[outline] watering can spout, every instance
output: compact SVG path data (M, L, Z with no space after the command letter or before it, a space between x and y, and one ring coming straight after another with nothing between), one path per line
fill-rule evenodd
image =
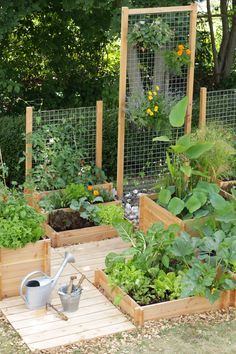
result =
M65 252L64 260L61 266L52 280L51 286L51 290L53 290L56 284L64 269L67 263L75 263L75 259L74 257L71 253L67 252Z

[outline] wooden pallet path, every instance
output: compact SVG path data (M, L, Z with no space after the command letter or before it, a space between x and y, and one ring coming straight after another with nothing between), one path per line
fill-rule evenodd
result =
M64 247L55 249L62 257L65 251L71 252L75 257L77 261L73 265L77 270L85 275L87 279L94 283L94 271L97 269L104 269L105 265L105 258L108 253L111 252L119 253L129 247L129 244L124 242L118 237L117 238L109 239L101 241L69 246Z
M83 284L83 291L81 297L79 311L71 313L66 313L69 319L68 321L61 320L53 310L42 309L34 311L27 309L23 301L20 297L9 298L0 302L0 309L11 324L21 337L26 344L32 351L53 348L58 346L71 344L83 340L90 339L119 332L133 329L134 325L111 303L107 299L90 281L85 280ZM67 247L74 254L77 259L76 264L68 264L65 269L56 286L57 290L61 284L68 282L69 276L74 275L81 276L81 271L85 270L84 274L89 275L89 279L93 278L93 269L100 265L104 264L105 255L110 251L118 251L125 248L124 244L117 242L117 239L104 241L86 244ZM62 261L65 248L61 249L52 250L52 263L51 261L52 274L54 275ZM62 309L59 297L55 290L52 297L52 303L60 310ZM115 244L112 246L112 240ZM85 269L89 266L89 270Z

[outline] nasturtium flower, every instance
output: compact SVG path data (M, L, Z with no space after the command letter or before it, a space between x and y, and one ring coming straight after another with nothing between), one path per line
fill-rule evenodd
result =
M178 56L182 56L183 52L182 50L178 50L177 54Z
M179 44L178 46L178 50L184 50L184 45L183 44Z
M148 94L150 96L152 96L152 91L149 91Z
M148 98L150 100L154 99L153 98L153 96L149 95Z
M89 186L87 187L88 191L92 191L93 189L93 187L91 186Z
M157 92L155 91L153 91L153 95L156 96L157 94Z
M158 112L158 108L159 109L157 105L154 107L154 112Z
M186 49L186 54L188 55L192 54L191 53L190 49Z
M98 190L94 190L93 193L94 196L99 196L99 194L100 194Z
M159 86L156 86L156 91L159 91L160 90Z

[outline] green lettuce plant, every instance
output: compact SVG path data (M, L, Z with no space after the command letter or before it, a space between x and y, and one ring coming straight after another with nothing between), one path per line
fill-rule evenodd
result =
M36 212L34 209L27 205L25 200L22 195L16 192L17 191L12 192L6 189L1 195L0 202L0 247L7 248L11 248L16 249L24 246L31 242L35 242L44 236L44 230L42 225L44 220L44 217Z

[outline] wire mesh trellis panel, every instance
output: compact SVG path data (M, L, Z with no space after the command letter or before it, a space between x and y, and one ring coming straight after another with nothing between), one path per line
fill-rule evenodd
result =
M123 188L119 186L124 182L120 179L124 176L125 184L125 190L130 189L137 185L147 188L151 187L156 181L165 168L166 150L169 144L161 142L153 142L153 138L159 135L165 135L170 134L174 141L176 137L184 133L184 129L176 129L171 132L166 130L166 124L161 125L157 131L154 129L140 125L130 113L134 107L140 105L143 96L147 96L149 91L155 91L157 85L159 88L158 95L162 101L166 106L166 120L168 120L168 113L172 104L187 94L190 96L190 107L192 103L192 86L195 44L194 30L190 29L194 27L196 18L191 17L195 6L182 7L151 9L140 9L128 10L127 27L125 29L125 19L123 25L123 31L125 31L129 42L124 43L125 49L121 45L121 55L122 53L121 58L120 99L119 134L118 167L117 184L118 182L118 193L122 194ZM140 45L135 46L129 41L138 23L139 28L144 25L149 28L156 24L160 26L160 32L157 39L163 43L157 49ZM169 66L166 57L167 53L174 53L180 44L191 49L191 68L187 65L183 65L178 73L175 68ZM122 142L122 123L125 137ZM122 143L125 145L122 152ZM124 102L122 107L122 98L124 98ZM162 40L166 35L166 41ZM123 171L122 168L122 158L123 160ZM127 39L123 38L123 43ZM125 70L121 67L125 65Z
M80 169L87 165L95 165L100 168L102 164L102 120L103 110L102 101L97 101L96 107L88 107L43 111L33 111L32 107L27 107L26 114L26 177L27 181L33 180L38 190L44 190L45 185L48 191L52 188L57 188L53 184L54 179L56 185L65 184L68 176L68 181L75 179L79 176Z
M83 107L81 108L75 108L55 110L48 110L36 112L33 113L32 128L33 132L34 132L40 129L44 126L47 126L50 130L50 126L57 126L64 127L63 126L70 128L67 133L68 133L68 143L72 144L73 146L82 148L84 152L84 161L89 162L95 163L96 157L96 107ZM51 142L45 141L46 144ZM34 154L34 151L31 152ZM34 163L34 157L33 160Z
M222 125L226 128L230 129L236 133L236 89L226 89L228 90L212 91L207 91L206 108L206 124L212 124Z

